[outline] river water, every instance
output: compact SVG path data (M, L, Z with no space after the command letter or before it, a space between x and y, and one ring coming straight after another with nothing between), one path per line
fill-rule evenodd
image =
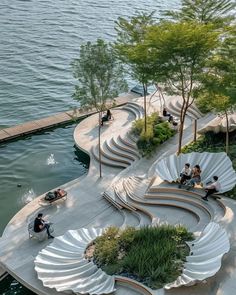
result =
M131 1L125 0L83 0L0 0L0 128L6 127L66 110L78 105L71 97L73 93L75 81L72 76L71 61L78 56L79 47L83 42L95 40L100 37L110 42L115 39L114 21L120 16L128 17L139 11L151 12L155 9L157 17L163 10L177 8L180 0L135 0ZM70 125L15 141L0 145L0 235L7 223L18 210L33 198L46 191L78 177L87 171L89 160L84 154L75 149L72 136L74 125ZM33 294L11 278L6 278L0 285L0 294Z

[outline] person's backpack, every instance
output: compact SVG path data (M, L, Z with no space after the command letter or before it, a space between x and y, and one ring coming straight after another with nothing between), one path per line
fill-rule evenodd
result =
M48 201L51 201L56 198L55 194L52 192L48 192L45 196L45 198L44 199Z

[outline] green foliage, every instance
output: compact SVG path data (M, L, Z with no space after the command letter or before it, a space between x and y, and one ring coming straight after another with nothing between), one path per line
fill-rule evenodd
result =
M102 237L95 240L95 251L94 256L95 262L110 274L119 274L128 276L136 279L144 283L148 286L155 289L162 287L165 284L174 280L180 273L183 262L190 251L185 244L185 241L194 239L193 238L192 234L187 231L187 229L182 226L173 227L175 226L164 225L166 226L154 227L144 227L140 229L128 228L117 234L108 240L112 246L110 248L119 248L115 261L113 256L109 259L102 262L99 259L106 256L104 244L107 244L107 233ZM117 247L113 247L115 243Z
M234 17L233 13L235 6L235 2L228 0L181 0L181 7L179 11L165 11L165 15L169 16L175 20L193 21L197 21L201 23L213 23L217 28L222 27L227 23L229 23Z
M170 126L168 122L162 122L159 117L157 113L153 113L153 114L147 117L147 129L145 133L144 123L144 119L140 119L135 121L133 124L132 128L131 133L137 137L138 137L137 144L137 146L140 152L143 156L149 156L153 154L158 146L165 141L175 134L174 130L170 128Z
M236 26L233 26L227 38L225 38L220 47L208 62L205 71L200 75L201 85L195 92L195 96L197 99L197 104L203 111L204 105L207 106L206 110L224 113L231 110L236 104Z
M95 108L100 111L103 110L108 99L112 100L121 93L127 91L127 84L124 79L123 72L123 68L121 64L117 59L112 46L106 43L103 40L99 39L94 43L88 42L80 47L80 57L72 62L73 71L74 77L78 80L78 84L75 87L75 93L73 94L73 98L79 101L82 107Z
M215 134L213 132L209 132L202 136L194 143L195 142L193 142L182 148L182 153L201 152L224 152L225 150L225 134L221 133ZM231 132L230 135L230 142L228 155L230 158L233 164L234 169L236 170L236 132ZM224 194L227 196L231 198L236 199L236 186L235 188Z

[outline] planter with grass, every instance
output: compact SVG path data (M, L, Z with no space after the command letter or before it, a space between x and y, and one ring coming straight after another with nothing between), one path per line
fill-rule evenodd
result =
M86 252L86 257L94 262L99 267L108 274L113 275L121 275L136 280L153 289L157 289L162 287L166 284L175 280L181 274L183 264L185 261L185 257L189 255L189 249L185 242L193 239L192 233L189 233L185 227L181 226L176 226L165 225L158 227L144 227L140 229L129 227L123 230L115 227L111 227L106 230L103 235L95 239L92 245L89 246Z

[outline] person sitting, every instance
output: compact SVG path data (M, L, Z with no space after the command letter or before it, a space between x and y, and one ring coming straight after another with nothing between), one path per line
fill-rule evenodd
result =
M186 182L186 181L191 179L191 175L192 171L191 172L190 164L188 163L186 163L180 174L180 178L181 176L180 181L179 187L180 189L182 184L183 186Z
M55 190L54 193L54 194L56 198L60 198L66 196L67 193L65 193L67 192L63 190L59 188L60 189Z
M208 197L213 194L219 191L220 189L220 184L218 180L218 176L213 176L213 182L211 182L205 187L206 195L203 197L202 198L203 200L208 201Z
M170 115L167 111L165 107L164 106L163 111L162 113L164 117L170 116Z
M39 213L37 217L35 218L34 223L34 232L36 232L37 233L42 231L46 229L48 237L48 239L53 238L54 238L50 233L49 227L50 229L50 224L46 222L44 222L46 221L42 219L43 215L42 213Z
M170 114L169 117L168 122L174 126L177 126L178 124L179 123L175 121L173 116Z
M112 116L111 111L108 109L105 115L102 117L101 122L101 126L103 126L103 124L106 120L107 121L111 120Z
M191 178L187 183L187 185L191 186L189 187L194 187L196 183L200 183L201 181L201 170L199 165L195 165L192 170L191 173Z

